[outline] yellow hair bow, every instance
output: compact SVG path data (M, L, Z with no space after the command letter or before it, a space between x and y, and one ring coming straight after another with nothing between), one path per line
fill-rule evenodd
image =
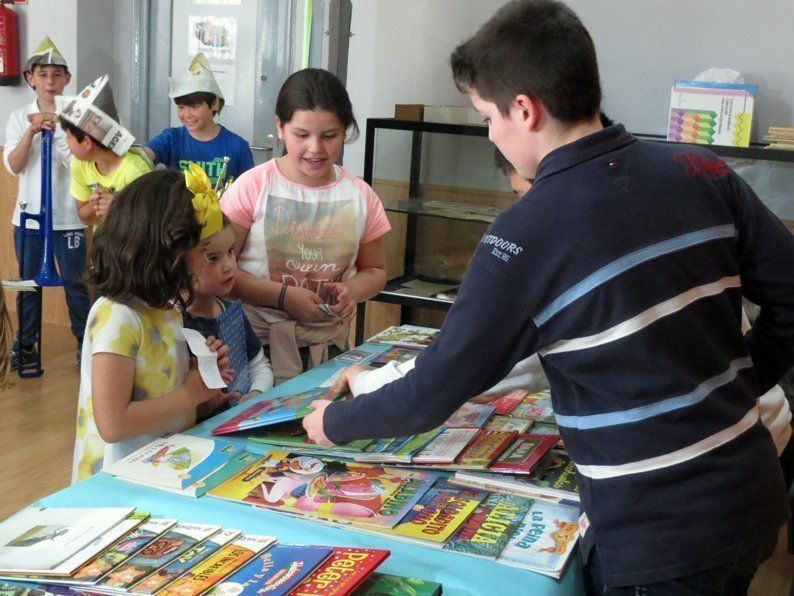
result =
M194 195L192 203L198 221L202 227L200 239L203 240L221 230L223 226L223 217L218 197L205 171L197 163L190 162L184 173L186 186Z

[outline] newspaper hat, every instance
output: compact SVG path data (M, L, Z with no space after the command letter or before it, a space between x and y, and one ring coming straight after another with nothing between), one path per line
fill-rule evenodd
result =
M127 152L134 140L133 135L124 127L120 123L109 82L109 75L102 75L84 89L68 103L58 115L66 121L75 126L101 143L116 154L122 156Z
M45 37L36 48L26 62L23 72L31 72L35 64L40 66L49 65L63 66L64 68L68 68L67 62L54 43L49 37Z
M205 92L210 93L218 97L219 99L224 100L223 94L212 72L209 64L203 53L199 52L195 56L188 67L187 72L180 77L169 77L169 98L173 99L198 92Z

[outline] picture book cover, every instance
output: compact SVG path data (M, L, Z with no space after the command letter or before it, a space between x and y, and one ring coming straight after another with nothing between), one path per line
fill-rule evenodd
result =
M494 415L484 427L484 430L516 431L520 434L525 434L529 428L534 426L533 421L519 418L515 418L504 415Z
M559 578L573 550L579 535L579 507L536 500L498 558L498 562L527 569Z
M293 420L301 419L311 412L310 403L317 399L337 399L340 395L331 393L328 387L317 387L307 391L289 395L261 400L212 430L212 435L220 435L232 433L248 429L267 426Z
M518 436L505 452L490 466L490 470L495 472L518 473L529 474L542 457L559 441L558 435L539 435L527 434Z
M382 353L370 361L369 365L373 367L380 367L385 365L390 362L402 363L414 359L421 351L422 349L397 346L395 346Z
M107 574L97 585L106 586L127 590L131 586L170 562L220 530L220 526L188 523L179 522L167 532L139 551L136 555Z
M486 498L447 542L444 546L444 550L459 552L491 559L496 559L502 551L529 510L532 503L531 499L510 495L491 493Z
M241 450L230 443L178 433L163 438L157 439L126 457L102 469L119 478L143 483L149 485L161 485L168 488L183 489L206 476L230 459Z
M479 431L475 428L447 428L420 451L413 456L412 463L419 464L435 464L452 463L469 443Z
M542 423L556 423L553 410L550 392L547 391L526 395L519 404L514 409L510 411L509 416L531 420Z
M403 437L375 440L361 453L353 456L356 461L365 462L390 463L410 463L414 454L423 448L442 432L443 427L438 427L424 433Z
M106 550L77 570L73 577L77 582L85 584L93 584L107 573L129 559L139 551L176 524L176 519L149 519L130 533L122 537L115 542Z
M203 593L241 567L261 552L276 543L276 538L271 536L246 535L235 539L232 543L222 547L216 552L192 568L188 572L171 584L156 593L160 596L197 596Z
M314 595L333 596L345 596L352 593L390 554L388 550L360 548L333 547L333 553L309 577L292 592L291 596L310 596Z
M113 508L64 508L28 507L6 520L0 523L0 570L12 572L21 569L40 571L51 570L71 557L126 518L135 510L131 507Z
M141 512L136 512L100 536L67 560L48 571L21 570L14 573L2 573L3 576L16 578L21 580L40 581L48 581L54 578L62 578L69 577L80 567L108 548L111 544L123 536L131 532L148 518L148 514Z
M471 402L465 402L445 423L446 428L482 428L494 412L495 408L490 405L479 404Z
M322 546L298 546L277 544L258 556L209 591L207 596L227 596L231 594L246 596L266 595L271 596L285 596L291 593L292 589L302 582L322 563L332 554L334 548Z
M527 391L520 389L516 389L496 399L489 402L488 405L495 407L495 414L502 415L506 415L514 409L522 400L527 395Z
M441 596L443 587L440 583L421 579L375 572L370 575L354 593L354 596Z
M481 430L477 434L461 453L453 465L458 468L477 469L484 469L489 467L511 444L517 436L516 431L495 431Z
M541 459L536 468L530 476L531 483L538 489L545 489L553 496L579 501L579 491L577 474L575 465L565 450L559 449L553 449Z
M372 337L367 340L367 343L377 343L422 349L430 345L435 339L439 333L438 329L426 327L410 325L403 325L401 326L391 326Z
M330 447L321 446L309 439L300 421L291 421L269 427L267 431L260 434L247 436L247 440L256 444L267 444L287 448L291 450L296 449L315 452L326 452L331 451L337 454L354 454L363 452L373 441L366 439L357 440L347 444Z
M210 496L268 508L291 514L309 515L329 519L340 519L378 527L393 527L434 482L437 476L433 473L403 470L372 465L321 459L316 457L291 454L283 451L271 451L229 480L208 492Z
M132 586L128 591L143 594L153 594L169 585L203 561L214 554L221 548L227 545L240 536L241 531L233 529L220 531L209 538L184 552L173 560L150 575Z
M487 496L486 491L459 487L440 479L431 487L396 526L386 531L390 534L408 537L436 544L439 548L468 517Z

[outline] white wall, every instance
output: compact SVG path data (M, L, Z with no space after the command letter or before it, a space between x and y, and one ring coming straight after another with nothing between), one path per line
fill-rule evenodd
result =
M711 66L732 67L745 73L747 81L760 85L756 101L753 140L758 141L770 124L790 125L794 119L794 39L789 28L794 19L794 3L789 0L766 0L754 7L743 0L705 0L695 3L688 0L611 0L607 1L567 0L592 34L599 57L605 109L614 119L636 132L664 134L671 85L675 79L686 79ZM451 80L448 58L455 46L473 34L493 13L502 2L486 0L353 0L348 87L357 117L363 128L368 117L392 117L394 103L467 105L468 99L457 92ZM344 164L356 174L363 174L363 139L346 148Z

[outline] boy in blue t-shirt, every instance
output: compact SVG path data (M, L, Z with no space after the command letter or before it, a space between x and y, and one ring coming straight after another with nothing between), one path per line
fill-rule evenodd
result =
M253 167L253 158L248 142L215 122L214 118L224 107L224 97L203 54L197 53L184 76L169 78L169 95L178 106L177 115L183 126L166 129L147 143L145 150L154 162L184 172L189 162L200 164L214 185L223 169L224 158L229 157L221 183L226 183Z

